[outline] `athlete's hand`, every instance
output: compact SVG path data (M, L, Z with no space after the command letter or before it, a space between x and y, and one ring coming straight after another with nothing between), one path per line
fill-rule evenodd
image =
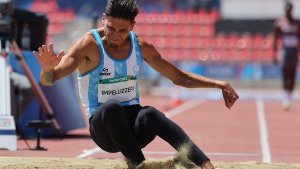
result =
M273 53L273 61L272 59L273 63L273 64L277 65L278 63L277 55L275 51Z
M53 44L51 43L48 45L41 45L43 46L38 48L39 52L33 51L33 53L38 60L42 67L44 72L48 72L54 69L54 67L58 65L59 64L61 60L63 55L64 55L64 51L60 51L57 55L54 53Z
M234 90L229 83L225 83L222 89L222 92L226 107L230 109L234 104L239 97L237 93Z

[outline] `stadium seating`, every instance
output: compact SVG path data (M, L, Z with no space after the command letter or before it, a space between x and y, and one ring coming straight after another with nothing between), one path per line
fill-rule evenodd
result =
M29 10L34 12L41 13L47 15L48 18L50 22L48 28L48 35L47 39L49 40L54 35L56 35L62 33L64 28L64 24L72 21L75 19L76 15L73 9L69 8L70 9L61 10L58 5L57 0L35 0L31 5Z
M174 61L183 60L219 61L226 62L237 62L241 63L250 62L271 62L272 56L272 35L263 35L259 33L252 35L248 33L238 34L233 32L229 34L221 33L215 34L215 24L220 18L218 10L212 10L209 12L201 11L197 13L188 12L162 13L140 13L137 18L137 23L134 30L138 35L151 42L154 43L158 50L161 52L162 56Z

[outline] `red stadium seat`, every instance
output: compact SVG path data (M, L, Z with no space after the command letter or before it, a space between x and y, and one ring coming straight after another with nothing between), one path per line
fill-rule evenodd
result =
M52 12L55 12L59 10L59 8L56 0L53 0L49 1L36 1L31 5L30 10L35 12L39 12L45 14Z
M214 21L214 22L219 20L220 19L220 15L219 10L220 9L215 8L211 9L211 10L210 14Z
M219 33L215 38L214 43L214 47L220 49L226 49L227 47L227 43L228 43L226 39L226 37L224 33Z
M263 44L262 48L264 49L268 49L272 48L273 44L273 35L271 34L267 35L263 40Z
M227 37L228 47L229 49L236 48L236 44L238 39L238 35L236 33L232 33L228 35L230 36Z
M253 43L253 48L256 48L254 49L259 48L262 46L263 36L263 35L258 33L254 35L252 43Z
M203 48L203 40L201 38L197 37L191 37L190 39L189 37L190 43L190 47L193 48L199 48L197 49L202 48Z

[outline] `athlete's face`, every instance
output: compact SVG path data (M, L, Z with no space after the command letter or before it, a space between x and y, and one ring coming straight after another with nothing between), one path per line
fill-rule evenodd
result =
M285 10L286 14L291 14L292 12L293 7L291 3L287 3L285 7Z
M104 26L104 32L107 39L109 43L109 45L113 46L117 46L124 42L128 37L129 36L129 32L132 31L134 24L134 23L128 20L117 18L112 17L103 15L102 23Z

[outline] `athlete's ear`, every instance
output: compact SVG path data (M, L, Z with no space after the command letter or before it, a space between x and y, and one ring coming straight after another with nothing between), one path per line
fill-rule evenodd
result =
M132 31L134 27L136 22L134 21L133 20L131 27L131 31Z
M104 12L102 15L102 24L104 24L105 19L106 21L106 16Z

